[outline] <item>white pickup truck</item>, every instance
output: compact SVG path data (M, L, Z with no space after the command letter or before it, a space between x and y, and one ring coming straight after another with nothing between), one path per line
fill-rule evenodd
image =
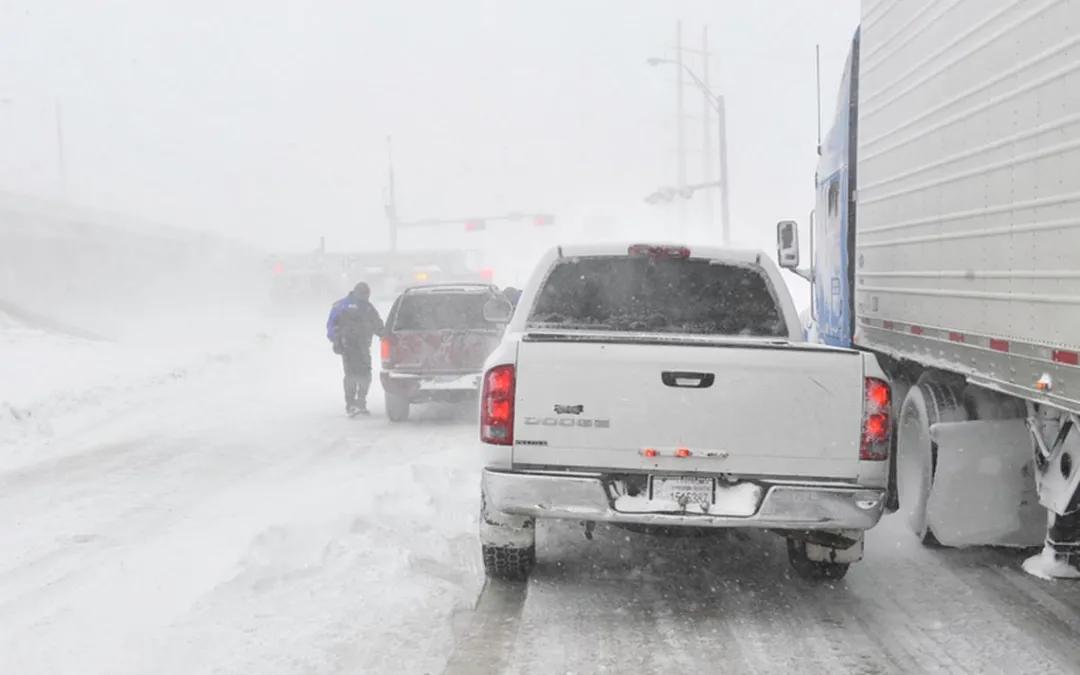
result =
M873 354L805 343L795 308L775 264L762 252L635 244L555 248L541 259L511 319L508 307L485 307L490 320L510 320L504 338L485 364L481 406L481 439L485 457L480 535L486 572L492 577L524 579L535 564L535 518L556 518L630 525L771 529L787 538L790 562L801 577L836 580L863 554L863 532L874 526L882 515L888 475L891 420L889 386Z

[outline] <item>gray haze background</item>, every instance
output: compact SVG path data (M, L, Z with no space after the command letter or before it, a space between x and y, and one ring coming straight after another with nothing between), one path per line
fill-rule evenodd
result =
M401 215L407 218L521 210L549 210L561 216L557 236L586 237L599 216L609 229L666 233L676 208L645 206L643 195L675 180L674 68L648 68L647 56L673 56L675 20L682 18L687 42L697 47L702 25L710 25L714 85L727 96L733 221L736 241L771 248L777 218L805 220L811 204L815 135L814 44L822 44L823 106L827 121L834 106L839 75L858 16L858 0L649 1L585 0L508 1L202 0L2 0L0 15L0 189L229 235L273 249L309 249L325 234L332 249L380 248L386 244L383 198L386 167L385 136L393 133ZM690 180L700 178L700 97L687 88ZM406 233L403 246L458 245L468 235L455 229ZM63 128L66 177L58 170L57 108ZM694 241L715 239L714 230L691 231Z

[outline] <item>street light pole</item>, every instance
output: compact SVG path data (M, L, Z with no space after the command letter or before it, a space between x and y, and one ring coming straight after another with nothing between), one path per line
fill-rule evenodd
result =
M677 135L677 184L682 189L687 183L686 149L684 125L684 94L683 71L685 67L682 60L683 55L682 42L682 23L677 21L676 56L678 69L676 87L676 113ZM678 206L680 236L685 237L687 226L687 211L685 203Z
M681 72L685 72L713 105L719 118L719 128L718 151L720 166L721 212L721 231L722 243L726 245L730 243L729 200L727 161L726 120L726 109L723 97L715 95L709 86L691 69L680 61L656 57L647 59L647 65L654 66L665 64L675 65Z
M702 124L702 166L703 172L702 179L706 182L714 181L714 158L711 151L713 130L712 121L712 113L714 104L707 94L703 97ZM708 26L702 30L702 79L706 82L710 82L710 56L708 37ZM715 222L714 200L711 191L703 194L705 202L705 212L708 223Z
M720 95L716 97L718 119L719 147L719 179L721 195L721 229L722 243L728 246L731 242L731 238L729 214L729 183L727 157L726 124L726 109L724 96Z

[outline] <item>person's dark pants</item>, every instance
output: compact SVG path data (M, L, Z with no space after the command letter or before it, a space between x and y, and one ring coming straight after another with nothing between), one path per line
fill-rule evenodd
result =
M343 356L344 378L343 382L346 407L353 408L366 409L366 400L371 382L371 361L369 353L350 354L346 352Z

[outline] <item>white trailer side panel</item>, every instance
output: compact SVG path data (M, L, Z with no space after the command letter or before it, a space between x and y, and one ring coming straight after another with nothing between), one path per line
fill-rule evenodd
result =
M975 382L1080 412L1080 256L1080 0L864 0L859 84L857 217L855 265L856 342L861 346L965 374ZM1045 373L1053 379L1050 392L1036 391L1035 382Z

